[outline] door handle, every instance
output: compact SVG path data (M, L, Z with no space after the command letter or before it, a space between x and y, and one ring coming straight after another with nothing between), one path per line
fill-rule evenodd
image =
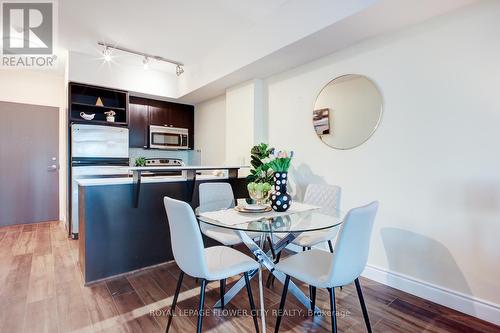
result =
M46 169L49 171L57 171L58 169L58 165L54 164L50 166Z

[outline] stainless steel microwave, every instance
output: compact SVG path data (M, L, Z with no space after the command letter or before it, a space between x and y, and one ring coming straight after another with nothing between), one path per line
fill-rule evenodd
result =
M188 150L188 138L189 130L185 128L177 128L173 127L161 126L150 125L149 130L149 148L163 149L180 150Z

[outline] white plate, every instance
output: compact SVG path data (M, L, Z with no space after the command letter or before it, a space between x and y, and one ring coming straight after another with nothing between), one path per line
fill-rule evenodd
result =
M260 209L250 209L246 208L249 206L236 206L234 209L239 212L242 213L263 213L271 211L273 209L269 206L260 206L264 208Z
M247 210L257 210L262 211L260 210L264 210L268 207L265 205L249 204L243 207Z

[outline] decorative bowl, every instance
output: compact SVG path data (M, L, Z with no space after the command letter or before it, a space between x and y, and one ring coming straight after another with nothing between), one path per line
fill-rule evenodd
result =
M95 112L94 114L87 114L83 112L80 112L81 119L82 118L86 120L93 120L95 116Z
M269 197L270 191L265 191L251 190L253 191L249 191L250 198L254 201L256 205L265 205Z

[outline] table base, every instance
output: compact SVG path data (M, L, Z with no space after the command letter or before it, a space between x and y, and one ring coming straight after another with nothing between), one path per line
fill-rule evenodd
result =
M258 246L255 241L244 231L237 230L236 231L246 246L250 249L261 265L271 272L282 285L286 278L285 274L275 269L274 261L270 257L271 253L266 253L260 246L264 247L265 234L263 232L260 238L260 243ZM288 292L290 293L302 303L307 309L311 310L311 300L290 280ZM245 281L243 277L241 277L232 288L225 293L224 298L224 304L228 304L245 285ZM284 249L288 243L300 235L300 231L296 233L291 233L286 237L277 242L274 250L276 255ZM253 278L258 273L258 269L249 273L249 279ZM316 305L313 312L316 314L321 314L320 310ZM221 308L221 299L213 306ZM259 281L260 285L263 281ZM261 309L262 307L262 299L261 301Z

